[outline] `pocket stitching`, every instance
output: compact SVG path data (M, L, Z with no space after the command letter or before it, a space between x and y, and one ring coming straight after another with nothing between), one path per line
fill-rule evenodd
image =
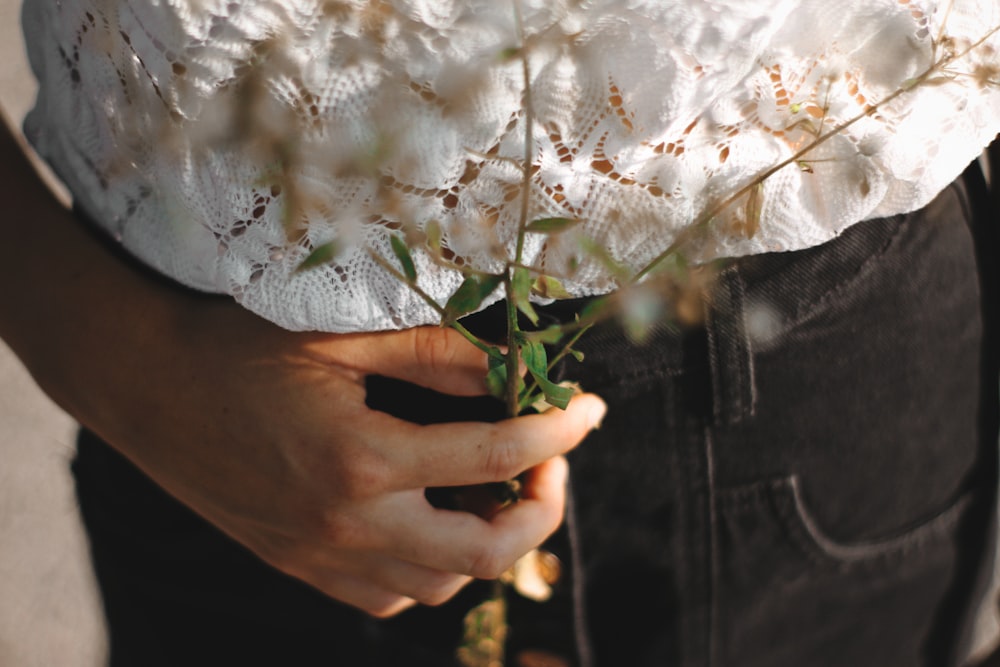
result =
M839 542L826 534L814 519L802 497L799 476L794 474L787 477L769 480L718 492L717 503L720 508L739 511L761 506L761 500L770 500L774 516L791 542L802 554L815 563L835 566L843 570L898 560L913 552L929 548L936 539L952 531L963 513L973 501L974 491L964 493L941 510L901 529L894 535L879 539L854 543Z

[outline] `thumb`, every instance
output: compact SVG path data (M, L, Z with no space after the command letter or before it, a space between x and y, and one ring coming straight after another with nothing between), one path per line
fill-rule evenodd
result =
M485 381L488 365L488 356L453 329L429 326L398 331L347 335L342 338L334 355L339 363L366 374L375 374L402 380L444 393L457 396L480 396L488 393Z

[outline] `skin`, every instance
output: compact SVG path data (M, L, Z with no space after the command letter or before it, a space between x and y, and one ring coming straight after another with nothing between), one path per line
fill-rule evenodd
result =
M0 221L0 333L45 391L66 411L128 457L160 485L274 567L299 578L332 597L380 617L392 616L416 603L442 604L473 578L494 578L555 530L562 518L567 467L562 455L577 445L604 415L604 403L594 395L577 396L566 411L555 410L496 423L411 424L365 407L364 377L372 373L399 378L449 394L467 396L485 394L486 356L453 331L432 327L396 332L345 335L287 332L255 316L229 300L178 290L122 262L55 201L35 174L6 125L0 137L0 198L8 204ZM507 480L527 470L523 500L488 517L433 508L424 497L424 488Z

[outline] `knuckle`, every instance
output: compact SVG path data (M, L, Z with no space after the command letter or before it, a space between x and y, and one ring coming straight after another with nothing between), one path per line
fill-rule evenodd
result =
M386 486L389 476L387 464L382 458L371 451L358 448L351 452L335 467L335 471L331 476L331 492L337 496L351 500L358 500L371 497L382 491Z
M443 329L431 327L419 327L414 330L413 338L414 356L420 365L426 367L432 372L444 370L454 361L455 351Z
M524 469L519 445L511 439L503 437L494 437L499 435L497 429L492 428L490 437L485 446L487 450L484 459L484 472L491 480L500 481L510 479L521 473Z
M344 511L329 511L324 516L319 542L328 548L351 550L363 548L368 545L369 539L368 535L369 529L366 522Z

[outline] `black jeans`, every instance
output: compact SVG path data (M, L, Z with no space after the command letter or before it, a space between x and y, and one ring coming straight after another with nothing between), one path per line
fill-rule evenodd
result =
M536 603L510 595L509 665L518 665L527 650L542 649L572 664L636 667L737 666L882 667L949 666L979 589L978 574L989 564L996 474L996 441L983 420L983 318L965 189L955 184L923 211L859 224L834 241L808 251L743 258L722 272L704 328L682 330L663 325L638 347L614 324L592 331L580 344L587 361L560 371L606 398L610 408L603 427L571 454L571 521L546 544L567 569L550 602ZM486 594L488 585L475 583L443 607L414 609L386 622L367 618L272 570L161 491L117 454L84 431L74 469L111 630L113 666L198 665L451 666L465 611ZM371 403L419 421L492 417L494 405L433 395L391 382L371 382ZM566 317L579 303L546 308L547 317ZM475 319L488 330L495 314L488 312Z

